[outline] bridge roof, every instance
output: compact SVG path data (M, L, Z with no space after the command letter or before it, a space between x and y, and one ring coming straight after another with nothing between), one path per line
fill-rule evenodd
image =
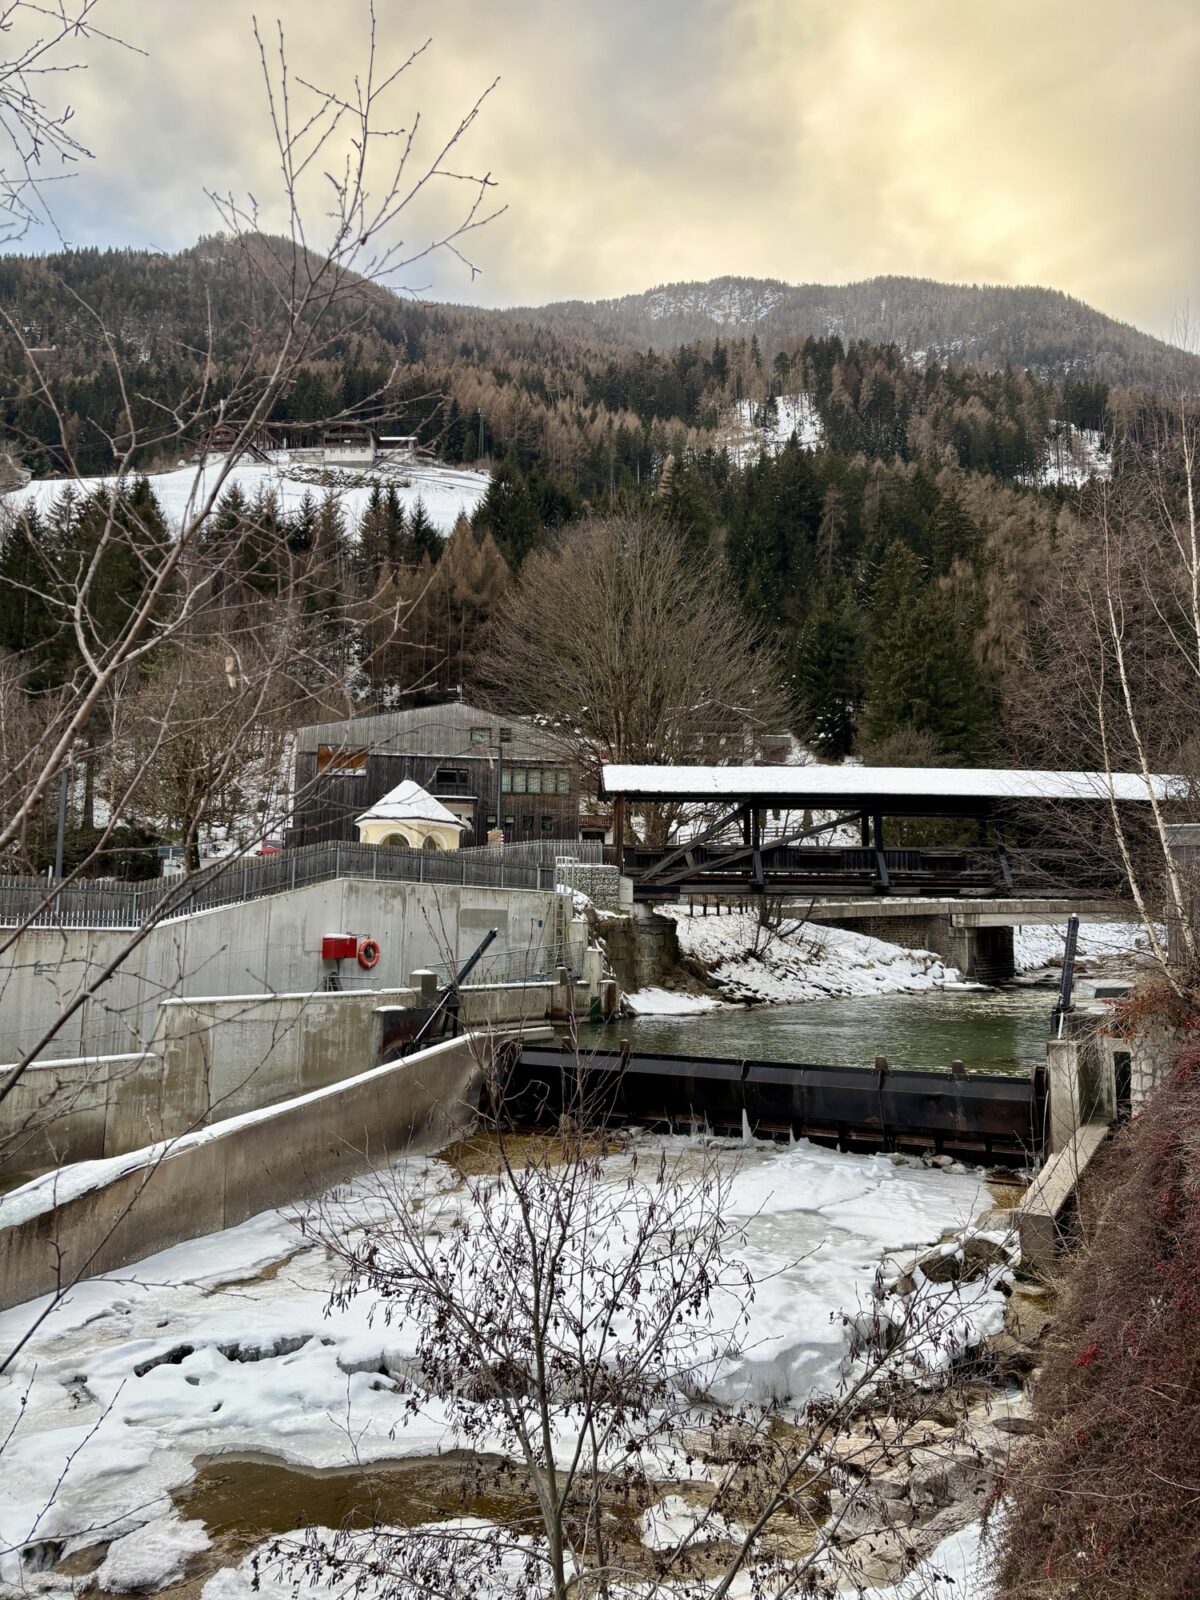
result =
M645 801L710 802L714 800L750 800L773 806L842 805L887 811L891 806L916 815L924 806L943 814L960 804L972 811L997 803L1020 801L1098 801L1141 802L1185 796L1189 788L1184 778L1155 774L1146 779L1141 774L995 769L875 767L842 765L772 766L675 766L608 764L602 768L601 794Z

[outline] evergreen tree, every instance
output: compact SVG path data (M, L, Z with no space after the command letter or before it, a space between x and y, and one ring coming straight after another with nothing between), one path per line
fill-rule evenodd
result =
M477 531L489 532L512 570L517 570L526 556L543 542L542 524L524 476L514 464L505 461L497 468L474 518L474 525Z
M863 630L849 585L844 583L831 591L825 591L813 613L800 631L795 660L796 691L803 711L807 736L819 754L834 759L844 759L854 748L859 710L862 698L862 670Z
M58 653L56 641L64 626L61 616L55 614L48 598L54 566L55 550L50 531L34 506L29 506L7 525L0 543L0 648L23 656L30 688L37 691L58 680L54 665Z
M926 579L917 556L898 540L888 547L876 581L865 677L866 699L865 732L876 743L908 728L932 735L945 753L967 763L980 757L992 728L989 707L971 645L956 623L952 607L935 585Z
M428 515L419 495L410 511L408 522L407 541L414 560L419 562L426 556L431 563L436 563L442 554L443 540Z

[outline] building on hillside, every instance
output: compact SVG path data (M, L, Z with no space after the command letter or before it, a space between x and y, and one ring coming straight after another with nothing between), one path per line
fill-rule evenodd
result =
M502 718L459 701L318 724L297 730L292 815L286 843L296 845L358 839L357 821L407 779L418 785L463 824L462 846L488 843L488 834L502 826L506 841L575 840L579 837L580 794L577 770L548 735L530 723L514 717Z
M370 806L368 810L355 819L361 843L404 848L449 851L458 849L465 823L411 779L406 780Z

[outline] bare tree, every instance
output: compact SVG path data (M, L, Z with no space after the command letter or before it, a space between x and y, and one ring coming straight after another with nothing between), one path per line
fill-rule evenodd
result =
M280 180L271 215L285 218L282 236L262 232L257 204L227 196L214 199L255 310L238 367L218 369L219 330L210 317L207 350L173 403L154 407L150 424L117 334L84 304L76 311L94 327L120 404L111 434L112 476L84 482L59 376L14 315L3 314L3 328L24 358L27 389L55 419L68 496L49 538L27 509L6 517L0 532L0 604L14 604L28 625L27 648L4 658L0 690L0 732L6 757L0 814L0 858L8 869L28 864L32 835L51 831L59 797L97 814L85 848L66 873L25 898L0 933L0 958L19 961L25 931L54 922L65 886L105 866L135 820L178 829L195 865L200 824L239 817L239 850L282 831L289 801L279 781L288 723L349 707L365 655L389 642L386 628L364 640L337 539L293 547L270 501L229 511L232 475L300 374L369 313L373 298L438 249L453 254L472 272L466 240L491 217L492 178L452 158L477 118L488 88L443 132L429 138L419 115L403 106L426 46L387 67L371 8L362 68L346 89L294 73L281 27L271 41L256 33ZM164 920L187 905L186 878L157 897L142 919L82 975L65 960L58 1009L0 1076L0 1103L7 1117L34 1061L60 1053L63 1033ZM194 471L187 503L174 525L165 525L149 484L136 473L147 451L190 455ZM45 1143L46 1119L64 1114L58 1101L39 1122L38 1110L18 1116L0 1162ZM351 421L387 406L395 370L374 393L328 420ZM459 209L435 231L421 218L425 198L442 192ZM94 1L45 16L90 21ZM64 1276L52 1304L75 1280ZM391 627L405 626L398 606Z
M1194 714L1200 695L1200 416L1194 395L1181 386L1171 401L1147 399L1116 444L1112 478L1091 481L1036 596L1029 665L1014 703L1013 723L1025 748L1058 766L1136 773L1145 783L1146 806L1121 807L1111 784L1102 783L1096 799L1106 803L1106 825L1075 841L1093 862L1104 861L1128 885L1157 967L1180 994L1195 994L1200 976L1200 929L1195 872L1183 865L1172 840L1172 824L1196 818L1200 762Z
M568 527L555 546L527 558L518 583L501 601L492 630L485 674L495 693L511 708L542 721L594 781L603 763L726 763L752 759L757 736L786 726L787 710L774 657L742 614L718 573L688 558L683 537L667 523L646 515L625 515ZM672 807L647 808L646 825L650 842L664 842L678 815Z
M97 41L127 49L137 48L102 28L103 0L8 0L0 9L0 38L5 58L0 67L0 243L12 245L41 223L59 233L55 217L53 189L92 156L82 136L75 131L73 109L57 90L87 66L87 47Z
M738 1154L721 1143L628 1141L605 1128L606 1093L586 1058L576 1054L557 1132L515 1135L496 1123L462 1146L455 1185L395 1172L375 1175L379 1202L364 1222L359 1198L333 1195L303 1221L343 1269L333 1305L364 1297L407 1352L397 1378L412 1418L440 1417L471 1454L463 1468L462 1504L498 1499L522 1509L501 1520L284 1541L274 1554L353 1591L384 1580L407 1592L463 1598L502 1578L513 1594L725 1596L745 1570L755 1593L817 1595L865 1585L864 1552L888 1541L896 1566L909 1566L930 1546L917 1525L935 1509L908 1511L906 1473L932 1467L987 1481L993 1466L960 1424L973 1374L964 1343L964 1318L1007 1262L1003 1248L986 1246L975 1282L930 1268L907 1277L881 1267L870 1295L847 1315L847 1367L834 1392L805 1399L755 1391L749 1313L760 1281L746 1265L748 1220L733 1213Z

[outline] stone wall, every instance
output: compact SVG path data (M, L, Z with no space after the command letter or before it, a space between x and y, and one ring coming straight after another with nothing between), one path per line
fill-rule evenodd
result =
M604 865L581 862L559 861L556 866L556 877L560 883L585 895L598 910L616 913L621 910L620 871L616 865Z

